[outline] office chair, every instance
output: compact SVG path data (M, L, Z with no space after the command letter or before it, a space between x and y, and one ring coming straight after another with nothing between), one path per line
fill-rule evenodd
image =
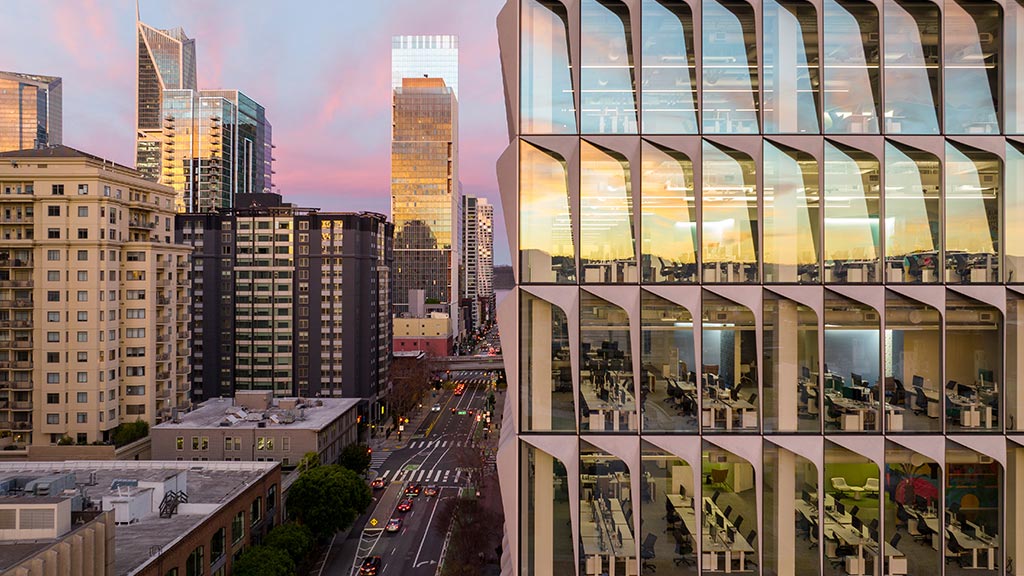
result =
M903 536L899 533L895 533L897 534L894 534L890 541L890 545L894 548L898 549L898 545L902 537Z
M796 534L806 540L810 540L811 523L802 513L798 512L796 514Z
M912 534L913 539L923 544L930 546L932 537L936 532L930 529L922 516L918 514L918 519L917 526L918 534Z
M896 519L896 530L905 529L909 531L909 515L903 505L897 502Z
M654 572L656 571L656 566L651 562L655 557L654 545L657 539L657 536L649 532L642 543L640 553L642 561L642 569Z
M947 530L947 547L945 557L946 564L955 561L958 563L961 568L965 566L966 559L971 553L960 545L953 533Z
M867 478L863 487L865 493L878 495L880 491L880 486L878 478Z
M755 529L751 529L746 537L746 541L755 552L751 554L749 554L745 560L745 567L752 567L757 568L757 564L756 560L757 556L757 538Z
M840 427L842 413L835 405L830 397L826 395L825 397L826 403L826 417L825 421L826 427L831 426L838 428Z
M716 504L719 497L720 497L721 493L719 490L716 490L711 497L712 502Z
M928 401L925 395L923 387L915 386L915 404L913 408L913 412L915 415L919 415L923 413L927 413L928 405Z
M689 566L695 566L695 559L691 559L690 556L694 554L694 551L692 543L690 539L677 533L675 538L676 542L676 547L675 552L677 556L674 560L674 565L678 567L682 564L685 564Z
M727 519L730 518L733 509L731 505L729 507L728 505L724 511L724 515Z
M860 509L858 505L854 505L850 511L851 518L852 517L856 517Z

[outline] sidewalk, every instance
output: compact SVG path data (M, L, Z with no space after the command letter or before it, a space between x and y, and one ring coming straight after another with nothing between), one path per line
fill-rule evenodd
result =
M410 417L410 423L406 424L400 440L397 428L386 438L382 436L370 440L370 446L374 451L387 452L402 448L411 440L418 436L417 432L425 420L432 414L427 407L427 402L431 400L424 397L424 407L415 411Z

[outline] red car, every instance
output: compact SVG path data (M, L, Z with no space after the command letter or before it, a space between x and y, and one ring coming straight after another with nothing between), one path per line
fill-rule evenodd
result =
M391 533L395 533L400 531L402 526L402 518L391 518L385 527L385 531Z
M400 501L395 510L400 513L405 513L412 509L412 499L407 498Z
M386 486L387 482L384 478L380 477L374 479L371 483L371 488L375 490L382 489Z
M382 564L382 560L381 556L373 556L365 558L359 569L359 576L376 576L380 571Z
M423 490L423 495L427 497L438 495L437 494L438 491L436 486L431 485L427 486Z

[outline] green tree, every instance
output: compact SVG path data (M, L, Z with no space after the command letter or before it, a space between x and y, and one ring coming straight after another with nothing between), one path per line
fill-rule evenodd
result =
M309 528L303 525L292 522L276 525L264 539L263 544L269 547L278 549L287 553L295 565L299 566L312 549L314 544L313 535Z
M304 454L297 466L300 473L310 469L318 467L320 465L320 461L318 453L314 451L311 451Z
M127 422L120 424L112 431L111 438L115 446L120 447L131 443L147 436L149 432L149 427L148 423L142 420L137 420L134 422Z
M363 513L371 503L372 497L369 486L354 472L338 465L328 465L317 467L302 473L289 490L286 507L299 522L308 527L316 538L322 541L328 539L337 531L348 527L358 515Z
M342 466L359 474L365 474L369 468L371 461L371 453L369 447L363 444L350 444L344 448L339 457L338 463Z
M267 546L254 546L245 551L239 559L233 563L231 572L233 576L293 576L295 572L295 564L285 551Z

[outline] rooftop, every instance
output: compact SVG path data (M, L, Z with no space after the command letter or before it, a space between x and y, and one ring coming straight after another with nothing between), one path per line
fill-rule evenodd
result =
M134 169L115 163L112 161L63 145L57 145L40 148L16 150L4 152L0 152L0 158L7 159L69 159L80 158L90 160L133 172L134 174Z
M110 461L71 461L67 462L0 462L0 477L19 476L43 476L53 474L75 474L75 486L89 499L98 505L105 496L124 495L115 486L129 482L162 482L185 471L189 507L184 507L169 518L160 518L157 513L150 514L126 528L118 530L115 540L115 575L124 576L136 573L151 560L159 556L154 550L163 551L185 537L211 514L272 470L278 464L270 462L212 462ZM51 545L55 540L38 540L30 542L0 541L0 573ZM20 498L27 502L38 502L53 498L24 495L5 498L5 503ZM202 510L194 514L189 510Z
M14 78L25 81L48 84L61 80L61 77L12 72L0 71L0 78L6 77L10 78Z
M240 394L233 398L218 398L207 400L188 413L180 414L177 421L168 421L155 426L156 430L167 429L226 428L243 428L250 429L260 427L261 422L266 429L282 428L319 430L328 426L335 420L354 408L363 400L358 398L278 398L273 400L274 404L269 406L261 402L254 402L244 399L247 394Z

